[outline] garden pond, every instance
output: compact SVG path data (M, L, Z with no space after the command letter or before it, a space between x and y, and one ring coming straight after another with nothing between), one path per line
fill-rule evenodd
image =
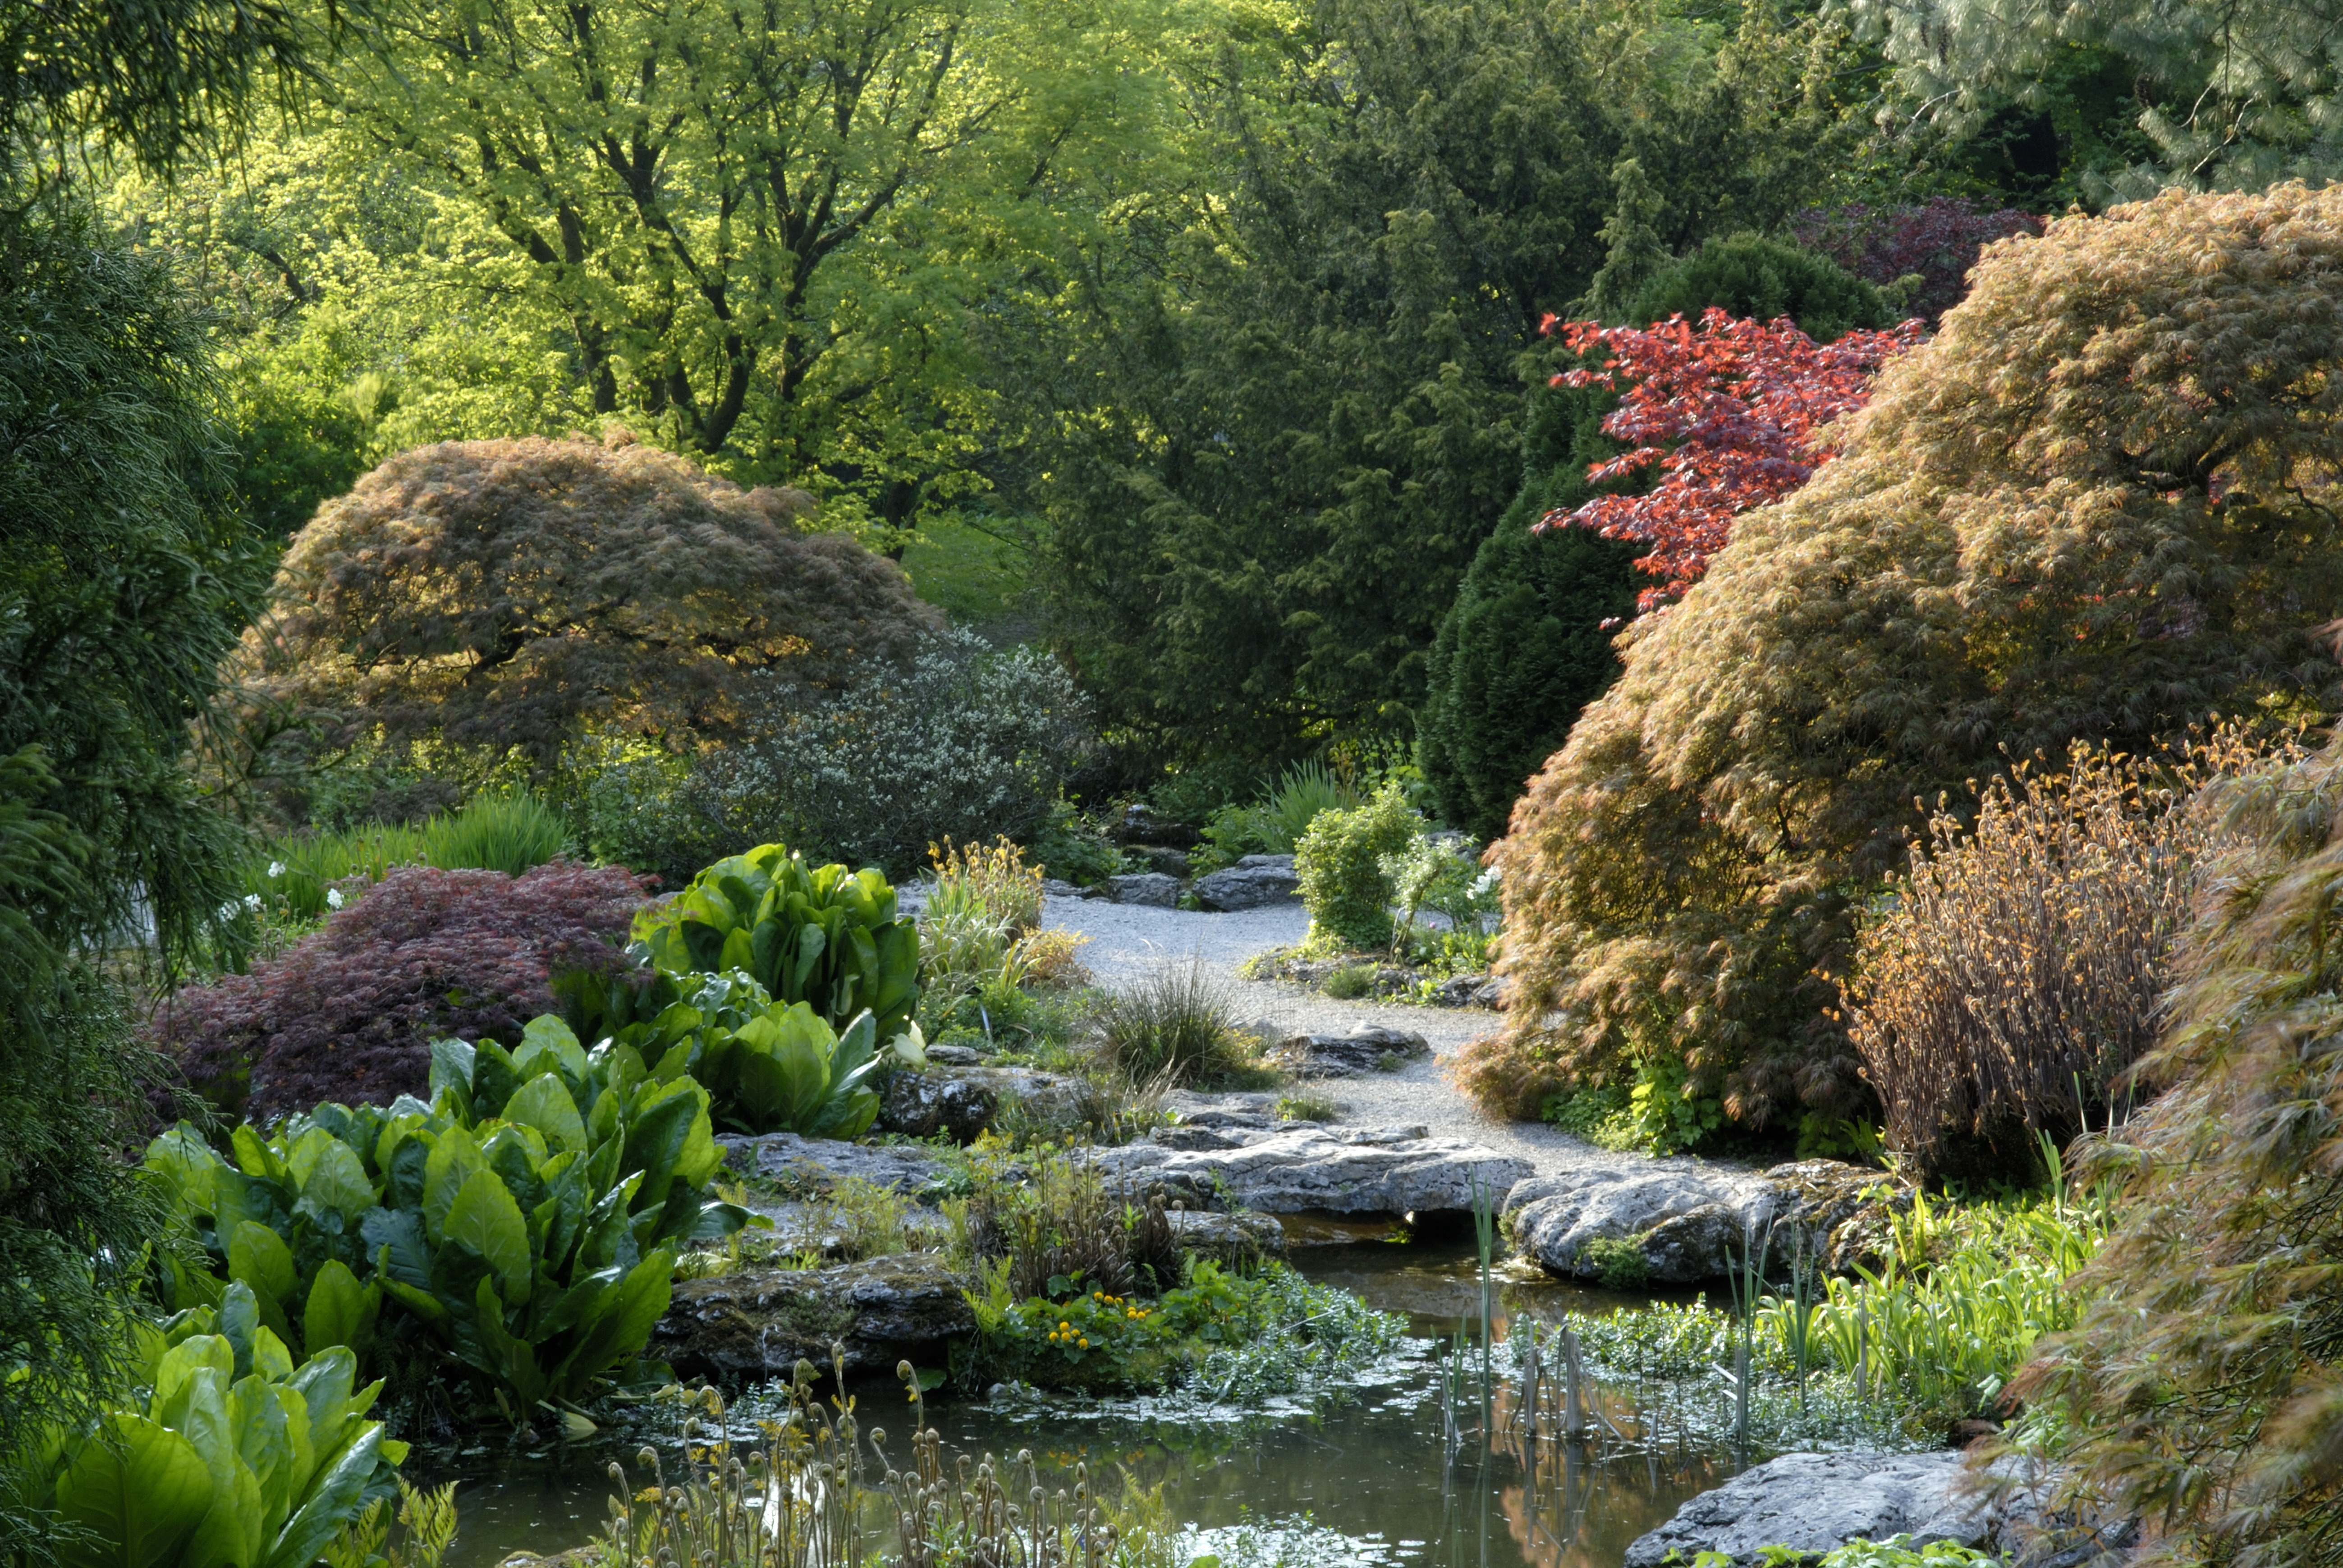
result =
M1594 1441L1539 1443L1534 1471L1520 1438L1520 1403L1500 1375L1483 1427L1479 1372L1483 1290L1473 1238L1413 1238L1401 1231L1385 1239L1296 1246L1291 1260L1312 1281L1353 1291L1373 1306L1404 1315L1421 1342L1331 1401L1243 1412L1129 1401L932 1401L927 1412L950 1456L1031 1452L1053 1487L1081 1461L1109 1497L1123 1483L1159 1492L1166 1513L1227 1563L1533 1565L1615 1568L1632 1541L1742 1467L1727 1445L1650 1421L1622 1390L1590 1386ZM630 1457L645 1438L637 1434L523 1454L492 1447L416 1456L407 1468L417 1480L458 1478L461 1529L447 1568L490 1568L515 1552L549 1554L587 1542L605 1521L611 1458ZM1525 1323L1647 1305L1652 1299L1500 1273L1489 1328L1498 1344ZM887 1431L889 1455L902 1463L910 1414L894 1378L876 1374L852 1384L863 1426Z

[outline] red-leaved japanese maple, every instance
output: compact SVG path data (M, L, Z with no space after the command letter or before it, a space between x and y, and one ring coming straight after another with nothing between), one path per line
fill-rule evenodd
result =
M625 869L556 861L517 877L496 871L400 868L283 955L208 985L182 990L157 1015L153 1030L157 1045L176 1060L192 1085L224 1110L265 1118L325 1101L386 1103L402 1092L423 1094L427 1079L430 1039L450 1037L514 1040L528 1019L556 1009L548 978L568 969L612 970L625 962L618 948L647 896L645 883Z
M1646 548L1635 566L1657 582L1638 595L1641 612L1680 598L1729 539L1734 518L1795 491L1832 453L1820 432L1833 420L1865 405L1879 366L1923 339L1923 325L1914 319L1886 332L1855 330L1819 346L1786 318L1767 322L1736 318L1712 307L1696 327L1679 316L1646 328L1607 327L1593 321L1544 321L1582 359L1602 350L1602 364L1563 372L1554 385L1618 390L1622 399L1602 427L1631 449L1588 468L1597 483L1633 477L1656 467L1660 477L1644 495L1599 495L1574 510L1549 512L1535 527L1579 526Z
M2041 234L2046 219L2017 209L1984 210L1967 199L1938 196L1924 204L1880 206L1859 203L1804 211L1792 222L1794 234L1800 246L1829 256L1852 274L1883 287L1916 275L1922 282L1907 303L1907 308L1931 324L1966 294L1969 274L1987 244L2014 236Z

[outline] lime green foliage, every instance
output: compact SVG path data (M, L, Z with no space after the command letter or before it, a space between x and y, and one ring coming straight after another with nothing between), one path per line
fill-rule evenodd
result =
M881 1063L872 1016L866 1010L842 1031L834 1031L806 1002L771 1004L731 1030L709 1029L693 1056L690 1071L705 1085L726 1123L750 1134L789 1130L810 1137L854 1139L865 1132L877 1115L880 1099L871 1081Z
M1804 1292L1759 1292L1751 1329L1755 1366L1780 1392L1851 1400L1913 1442L1940 1442L1951 1421L2002 1413L2001 1392L2030 1358L2039 1337L2072 1327L2083 1304L2065 1282L2097 1253L2107 1232L2110 1211L2101 1200L2080 1201L2056 1190L2050 1195L1962 1206L1916 1199L1881 1237L1876 1265L1810 1282ZM1624 1373L1695 1381L1732 1364L1743 1329L1736 1315L1697 1302L1657 1305L1638 1312L1570 1319L1593 1358ZM1785 1274L1794 1262L1778 1241L1766 1249L1770 1272Z
M297 1366L283 1340L261 1322L253 1291L240 1283L229 1287L217 1305L180 1312L163 1326L141 1325L133 1394L108 1408L96 1429L75 1435L53 1434L32 1478L35 1503L56 1513L56 1560L69 1568L307 1568L392 1489L407 1445L386 1439L381 1422L366 1420L382 1384L357 1389L357 1359L346 1348L329 1346Z
M1883 329L1893 325L1896 312L1875 286L1851 275L1829 258L1788 243L1748 233L1708 239L1698 251L1667 266L1641 289L1624 317L1625 324L1641 327L1680 314L1695 323L1705 309L1717 307L1738 317L1769 321L1786 316L1816 342L1830 342L1853 328Z
M669 976L742 969L780 1003L808 1002L834 1029L868 1009L882 1040L901 1033L912 1016L918 1000L919 936L913 921L897 919L894 890L878 870L850 871L841 864L807 869L799 857L778 844L768 844L709 866L677 899L639 915L633 934L651 963Z
M1342 1000L1358 1000L1373 994L1376 982L1376 970L1373 965L1355 964L1337 969L1326 976L1321 986L1322 992L1332 999Z
M1765 1548L1758 1555L1760 1568L1999 1568L2009 1561L2006 1556L1946 1539L1914 1546L1910 1534L1898 1534L1875 1543L1857 1537L1825 1553L1806 1553L1782 1544ZM1733 1568L1737 1559L1724 1552L1703 1552L1691 1558L1689 1568Z
M988 1272L983 1291L969 1293L978 1322L978 1341L964 1374L978 1383L1011 1379L1038 1387L1109 1392L1159 1391L1195 1383L1222 1398L1272 1394L1353 1372L1395 1349L1406 1332L1403 1319L1372 1310L1348 1292L1311 1283L1281 1264L1267 1264L1255 1276L1241 1277L1202 1259L1191 1264L1186 1282L1151 1300L1092 1290L1059 1302L1041 1297L1013 1298L1001 1270Z
M1338 1118L1339 1109L1334 1102L1323 1097L1305 1094L1281 1096L1275 1103L1275 1112L1280 1121L1332 1121Z
M518 792L478 797L456 811L434 815L420 826L371 822L342 831L306 832L274 840L254 854L244 873L245 900L252 913L277 920L317 920L398 866L493 869L517 876L559 857L568 844L561 819L530 793Z
M1633 1083L1595 1086L1548 1098L1540 1119L1605 1149L1669 1155L1693 1149L1723 1128L1725 1119L1722 1101L1702 1091L1677 1059L1662 1056L1639 1060Z
M609 1041L588 1053L558 1018L532 1020L518 1050L451 1040L434 1042L430 1106L404 1096L388 1107L325 1105L280 1123L270 1135L240 1125L224 1161L186 1123L154 1141L145 1163L167 1187L204 1266L165 1257L166 1300L180 1308L216 1302L233 1283L250 1290L258 1321L284 1342L317 1352L337 1344L382 1366L419 1351L460 1369L519 1422L541 1400L575 1401L640 1352L667 1304L675 1247L749 1223L745 1211L704 1197L719 1162L703 1089L686 1073L687 1049L674 1048L651 1068L631 1046Z
M422 862L435 868L495 869L517 876L555 859L566 850L567 834L561 819L532 794L521 789L508 794L477 796L455 812L435 817L424 825L421 834Z
M565 1003L565 1024L579 1038L607 1039L635 1050L645 1060L663 1061L679 1048L686 1052L689 1074L708 1091L713 1119L734 1130L754 1134L779 1131L851 1139L868 1130L880 1104L872 1081L880 1065L874 1022L867 1010L838 1031L803 1002L777 1002L744 970L653 976L645 983L625 974L606 978L575 970L554 982ZM908 1060L919 1057L915 1034L887 1042Z
M1264 790L1252 805L1227 805L1215 811L1202 834L1207 849L1191 862L1206 870L1232 864L1246 855L1260 853L1291 854L1310 826L1322 811L1353 809L1362 805L1361 795L1322 762L1310 761L1288 769L1274 789Z
M1028 550L997 534L960 521L940 518L925 523L899 559L919 597L948 611L955 624L980 630L992 627L1012 631L1029 612L1021 602L1031 578Z
M1594 1265L1604 1287L1624 1291L1638 1289L1648 1283L1648 1263L1643 1252L1641 1237L1604 1238L1592 1241L1585 1248L1585 1260Z
M1389 909L1395 893L1383 869L1383 858L1403 852L1423 829L1423 820L1395 784L1383 787L1368 804L1353 809L1322 811L1296 843L1295 862L1302 900L1312 917L1313 938L1322 933L1357 949L1379 949L1390 945L1394 932Z

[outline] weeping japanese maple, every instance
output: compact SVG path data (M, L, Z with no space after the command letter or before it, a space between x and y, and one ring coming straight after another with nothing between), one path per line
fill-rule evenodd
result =
M1504 968L1514 986L1506 1030L1463 1068L1483 1098L1524 1109L1563 1084L1603 1080L1663 1059L1689 1094L1718 1097L1745 1126L1828 1123L1872 1109L1842 1018L1840 991L1856 912L1900 865L1923 799L1974 799L1973 779L2081 738L2135 749L2222 712L2336 709L2343 691L2312 632L2343 609L2343 190L2291 186L2253 196L2170 195L1991 246L1937 337L1886 363L1870 404L1835 430L1843 452L1781 503L1746 513L1678 603L1636 620L1623 638L1624 671L1534 782L1497 855L1504 873Z

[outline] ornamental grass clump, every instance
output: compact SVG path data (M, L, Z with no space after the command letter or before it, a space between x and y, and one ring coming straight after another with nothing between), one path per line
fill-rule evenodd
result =
M2155 1563L2313 1565L2343 1563L2343 1496L2334 1457L2343 1447L2343 1297L2334 1262L2343 1252L2343 746L2212 783L2197 804L2227 840L2199 877L2198 921L2181 944L2166 1034L2142 1070L2172 1086L2128 1122L2084 1142L2077 1164L2118 1182L2122 1221L2096 1262L2074 1282L2087 1308L2074 1332L2048 1345L2014 1386L2045 1412L2036 1435L2076 1500L2155 1525L2137 1552Z
M2170 946L2187 922L2191 870L2207 844L2204 817L2184 808L2192 783L2206 771L2237 766L2259 749L2232 731L2184 755L2145 759L2077 743L2063 773L2018 765L1980 789L1974 821L1966 823L1941 802L1904 877L1865 921L1856 947L1849 1033L1885 1111L1885 1141L1927 1180L1955 1173L2028 1178L2044 1132L2061 1143L2145 1095L2131 1072L2159 1033Z
M1625 628L1621 678L1586 710L1532 786L1494 859L1503 870L1506 1029L1462 1064L1483 1102L1518 1109L1664 1051L1745 1130L1830 1124L1875 1113L1840 993L1868 893L1901 869L1925 800L1960 796L2009 756L2059 755L2077 739L2143 752L2222 712L2343 709L2343 686L2314 635L2343 603L2343 187L2282 186L2257 195L2168 194L1990 246L1936 338L1887 362L1867 406L1830 432L1841 453L1785 501L1745 514L1681 601Z
M1093 1027L1106 1060L1135 1084L1164 1079L1174 1084L1203 1086L1248 1083L1267 1076L1252 1057L1253 1038L1234 1028L1231 994L1198 958L1185 964L1162 963L1099 1000Z

